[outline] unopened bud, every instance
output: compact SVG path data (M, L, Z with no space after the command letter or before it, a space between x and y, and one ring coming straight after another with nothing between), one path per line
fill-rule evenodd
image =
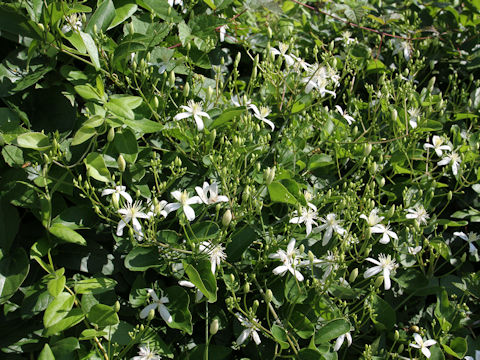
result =
M118 167L120 172L124 172L126 168L126 162L122 154L120 154L117 160Z
M397 121L398 117L398 113L396 109L393 109L391 115L392 120L395 122Z
M399 334L398 330L395 330L394 335L394 340L397 341L399 340Z
M120 309L120 305L119 301L116 301L114 305L114 311L117 313Z
M375 281L374 286L377 288L381 286L384 280L384 277L383 276L379 276Z
M155 96L153 102L154 100L154 105L155 109L157 109L159 105L159 101L157 96Z
M188 97L190 92L190 86L188 82L186 82L184 86L183 93L183 95L184 97Z
M253 312L255 313L259 306L259 302L258 300L254 300L253 305Z
M212 322L210 326L210 333L211 335L215 335L218 332L219 328L219 322L217 318L215 318Z
M229 226L232 219L232 214L229 208L223 215L222 218L222 224L225 228Z
M111 127L108 132L107 136L107 140L108 142L112 142L114 140L115 134L115 129L112 127Z
M273 297L273 293L271 289L267 289L266 293L265 294L265 300L268 304L269 303L272 301Z
M302 243L299 247L299 252L300 254L304 253L305 247Z
M387 213L387 217L390 218L394 215L395 211L395 204L392 204L392 205L388 211Z
M245 293L249 293L250 289L250 285L247 281L244 285L244 291Z
M96 35L98 32L98 28L96 24L95 23L93 27L93 31Z
M147 319L147 321L152 321L154 319L155 315L155 310L153 309L151 309L148 314Z
M175 72L172 70L169 75L169 83L171 87L172 85L172 88L175 84Z
M447 197L448 201L451 201L453 197L453 195L452 191L450 191L447 193Z
M130 35L134 34L134 27L133 22L130 22L128 28Z
M308 257L311 264L314 262L315 258L315 257L312 251L309 250L308 253Z
M349 282L351 282L351 283L355 281L357 277L359 272L358 268L354 268L350 274L349 278Z
M267 186L271 184L275 177L275 167L272 168L268 167L265 172L265 178L266 184Z

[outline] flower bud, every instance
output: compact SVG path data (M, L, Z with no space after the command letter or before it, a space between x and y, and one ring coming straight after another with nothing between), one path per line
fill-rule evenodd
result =
M108 132L107 136L107 140L108 142L112 142L114 140L115 134L115 129L112 127L111 127Z
M128 30L130 34L130 35L134 34L135 30L134 32L134 27L133 22L130 22L128 26Z
M452 191L450 191L447 193L447 197L448 201L451 201L453 197L453 195Z
M229 226L232 219L232 214L229 208L223 215L222 218L222 224L226 229Z
M268 167L265 172L265 178L266 184L267 186L271 184L274 179L275 175L275 167L272 168Z
M387 214L387 218L389 218L393 217L393 216L395 212L395 204L392 204L392 205L388 211Z
M123 156L120 154L117 160L117 162L119 169L120 172L124 172L126 168L126 162Z
M120 309L120 305L119 301L116 301L114 305L114 311L117 313Z
M371 153L372 149L372 145L370 143L366 143L364 146L364 149L363 154L365 157L369 155Z
M211 335L215 335L218 331L219 327L219 322L217 318L215 318L212 322L210 326L210 333Z
M157 109L159 105L159 101L157 96L155 96L154 99L154 105L155 109Z
M358 268L354 268L350 274L349 278L349 282L353 282L355 281L357 277L359 272Z
M374 286L377 288L381 286L384 280L384 277L383 276L379 276L375 281Z
M42 32L45 31L45 28L43 24L41 23L39 23L38 26Z
M253 305L253 312L255 313L259 306L259 302L258 300L254 300Z
M300 254L304 253L305 247L302 243L299 247L299 252Z
M183 95L184 97L188 97L190 92L190 86L188 82L186 82L185 86L184 84Z
M399 340L399 335L400 337L398 330L395 330L394 335L394 340L397 341Z
M175 84L175 72L172 70L169 74L169 85L173 87Z
M269 303L272 301L273 297L273 293L271 289L267 289L266 293L265 294L265 300L268 304Z
M397 121L398 117L398 113L396 109L393 109L391 115L392 120L395 122Z
M314 262L315 258L315 257L312 251L309 250L308 253L308 257L311 264Z
M147 319L147 321L152 321L155 315L155 313L154 309L151 309L148 314Z
M273 33L271 28L270 27L269 25L267 28L267 35L270 40L273 36Z
M247 281L244 285L244 291L245 293L249 293L250 289L250 285Z

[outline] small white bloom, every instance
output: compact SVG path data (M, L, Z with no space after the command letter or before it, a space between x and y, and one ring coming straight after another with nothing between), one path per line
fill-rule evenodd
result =
M129 203L133 203L132 197L125 191L127 187L123 186L117 186L113 189L106 189L102 191L101 196L103 196L112 195L113 201L117 203L118 204L119 203L120 195Z
M439 166L443 166L448 164L451 163L452 169L452 173L457 176L459 166L461 162L461 158L459 154L455 152L452 152L448 155L447 155L441 160L437 163Z
M218 266L220 266L221 261L225 260L227 255L226 255L224 251L226 249L220 245L215 245L213 244L209 241L204 241L199 245L199 249L200 251L209 255L211 264L211 270L214 275L215 273L217 265Z
M409 344L410 346L421 350L421 351L425 356L426 358L430 358L431 354L430 350L427 348L437 343L436 342L435 340L428 340L424 341L421 335L417 333L416 332L413 336L417 344L412 344L414 343Z
M395 42L394 43L395 48L394 49L392 54L395 55L399 53L402 53L406 61L410 61L410 51L411 51L409 42L406 40L401 41L401 40L396 39L391 41Z
M406 218L409 219L414 219L420 224L428 225L427 224L428 220L430 217L423 206L424 205L417 205L413 208L411 208L407 209L408 214L406 214Z
M386 244L390 242L390 238L397 239L398 241L398 237L396 233L390 230L390 226L388 223L386 226L382 224L378 224L372 227L371 228L371 232L374 233L378 233L383 234L382 238L379 243Z
M337 233L338 235L343 236L346 232L346 230L340 226L340 220L336 220L336 215L332 213L326 216L326 218L319 218L324 223L312 231L319 232L325 230L324 236L323 237L322 246L324 246L328 243L332 236L333 232Z
M238 107L242 106L246 106L248 110L249 108L250 110L250 105L252 104L250 99L247 99L246 96L238 97L237 95L233 95L231 98L231 102L232 102L234 106Z
M350 331L346 333L339 336L336 341L335 344L333 351L338 351L341 347L346 337L347 341L348 347L350 347L352 343L352 338L350 332Z
M378 216L378 209L373 209L368 216L368 218L366 215L362 214L361 213L360 218L365 219L367 222L368 226L372 227L380 223L384 218L383 216Z
M160 360L161 358L160 356L156 354L153 350L150 349L148 345L140 345L139 347L138 356L134 356L131 360Z
M306 227L306 234L307 236L311 233L312 229L312 224L317 225L318 225L316 221L317 217L317 210L316 206L310 203L307 203L308 207L309 208L302 207L300 211L301 215L302 216L298 216L298 212L296 209L293 214L295 216L289 220L290 223L301 224L301 223L305 223Z
M302 79L302 83L306 83L305 92L309 94L314 87L319 92L322 97L327 93L331 94L334 98L337 94L333 91L325 89L332 82L337 86L339 77L333 69L328 69L325 67L318 64L314 64L308 71L308 75Z
M337 110L340 114L347 122L350 126L354 121L355 123L355 119L351 116L349 115L345 112L343 110L339 105L335 105L335 106Z
M303 60L303 59L292 54L291 57L295 60L294 67L295 71L300 71L303 69L304 71L308 71L312 65Z
M479 241L480 240L480 236L477 234L473 232L469 232L468 235L462 232L454 232L453 235L457 236L466 241L468 241L467 242L469 246L469 250L470 254L474 255L474 254L478 253L478 251L474 244L474 243Z
M172 8L174 5L178 5L183 6L183 0L168 0L168 3Z
M291 55L287 54L286 53L288 49L288 44L280 43L279 44L279 49L273 48L271 48L271 52L274 56L279 55L283 56L287 65L290 66L294 64L294 60Z
M142 240L143 236L142 228L138 218L148 219L150 216L142 211L141 201L136 201L132 204L131 202L127 202L124 208L119 209L118 212L122 215L121 219L118 224L116 234L118 236L122 236L124 227L131 221L137 240Z
M303 281L305 277L295 268L305 264L301 262L301 256L299 252L295 247L296 239L292 238L287 246L287 251L280 249L275 253L269 255L269 258L281 260L283 263L283 265L278 266L272 271L276 275L284 276L287 271L291 273L296 277L298 281Z
M407 111L410 116L409 121L410 126L414 129L418 126L418 120L421 114L421 112L419 108L411 108Z
M178 209L182 207L184 213L189 221L193 221L195 218L195 213L193 209L190 205L194 204L198 204L202 202L201 198L197 196L189 197L187 190L181 192L177 190L172 192L171 193L172 197L179 201L175 203L170 203L166 205L164 209L167 214Z
M238 345L239 345L243 344L248 337L251 336L255 343L258 345L262 342L256 330L259 327L255 324L258 323L258 320L254 318L252 321L250 321L237 312L236 315L242 326L246 328L242 332L239 336L236 341Z
M187 112L180 113L175 116L173 120L178 120L190 117L193 117L196 123L198 131L202 131L204 127L204 123L203 122L202 117L210 118L209 114L203 111L201 103L197 103L192 100L187 101L187 106L183 105L180 107Z
M153 302L145 307L140 313L140 318L143 319L147 317L151 310L157 309L163 320L168 323L172 323L173 319L169 312L167 308L164 304L169 303L168 297L164 296L159 298L153 289L148 289L148 294L152 297Z
M412 247L407 247L408 253L412 255L416 255L417 254L422 250L422 246L418 245L420 246Z
M209 204L214 204L218 202L229 202L228 197L227 197L223 195L218 195L218 187L216 183L215 182L210 185L209 186L208 182L204 182L204 183L202 188L197 186L195 189L202 202L208 205Z
M381 272L383 273L384 282L384 286L385 290L389 290L391 288L391 284L390 275L392 271L394 271L397 265L394 259L392 259L390 255L385 256L384 254L379 254L378 260L369 257L365 259L377 266L372 267L365 271L364 278L368 278L373 276Z
M164 200L162 200L159 202L155 200L156 201L152 201L150 205L150 211L146 214L150 217L152 217L159 214L163 216L164 217L166 217L168 214L164 209L168 202Z
M228 30L228 25L224 25L219 27L219 38L220 42L224 42L226 33L227 28Z
M434 135L432 139L432 144L429 143L425 143L423 147L425 149L429 148L433 148L438 156L440 157L443 155L443 151L445 150L452 151L452 149L450 145L443 145L444 140L441 136Z
M198 302L203 298L204 294L198 289L196 289L196 286L192 283L189 281L183 280L181 280L177 283L181 286L182 286L190 288L195 288L196 290L195 301Z
M266 123L267 124L274 130L275 126L273 122L267 119L267 116L271 113L271 109L268 107L260 106L260 108L253 104L251 104L247 106L254 111L254 116L258 119Z
M82 20L81 19L81 15L77 13L74 13L67 17L65 17L66 22L67 22L61 29L62 33L67 33L71 31L81 31L83 26Z
M356 43L358 41L354 38L351 38L352 33L349 31L345 31L342 33L342 37L338 37L333 40L338 41L343 41L345 45L348 45Z

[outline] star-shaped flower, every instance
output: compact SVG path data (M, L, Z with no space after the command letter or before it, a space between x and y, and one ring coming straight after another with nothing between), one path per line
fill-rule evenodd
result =
M261 105L259 109L255 104L252 104L248 105L248 108L252 109L256 118L266 123L267 124L274 130L275 126L273 122L267 119L267 116L271 113L271 109L268 107L262 106Z
M334 98L337 94L333 91L325 89L332 82L338 84L338 77L334 70L329 70L325 67L318 64L314 64L308 71L308 75L302 79L302 83L306 83L305 92L310 93L313 88L317 89L322 97L327 93L331 94Z
M398 237L396 233L390 230L390 226L389 224L385 225L381 224L378 224L372 227L371 228L371 232L374 233L378 233L383 234L382 238L379 243L386 244L390 242L390 238L397 239L398 241Z
M340 226L340 220L336 220L336 214L330 213L324 218L319 219L324 223L312 231L319 232L325 230L324 236L323 237L322 246L324 246L328 243L332 236L333 232L337 233L338 235L342 236L347 232L344 228Z
M135 233L137 240L142 240L143 236L142 228L138 218L148 219L150 216L142 211L142 206L140 201L136 201L132 204L131 202L127 202L124 208L119 209L118 212L122 215L121 219L118 224L116 234L118 236L122 236L124 227L130 222L132 223L132 227Z
M436 135L434 135L432 139L432 144L428 143L423 144L424 149L430 148L434 149L435 153L440 157L443 155L443 151L452 151L452 149L450 145L443 145L444 141L445 140L441 137Z
M148 345L140 345L139 347L138 356L134 356L131 360L160 360L161 358L160 356L156 354L153 350L150 349Z
M417 344L412 344L414 343L409 344L410 346L421 350L421 351L425 356L426 358L430 358L431 354L430 350L427 348L437 343L436 342L435 340L428 340L424 341L421 335L417 333L416 332L413 336Z
M366 215L362 214L361 213L360 218L365 219L367 222L368 226L372 227L380 223L384 218L383 216L378 216L378 209L372 209L368 217Z
M235 315L236 315L242 326L243 326L247 329L244 329L235 342L239 345L243 344L244 341L250 336L251 336L255 343L258 345L262 342L256 330L259 327L255 324L259 322L256 318L251 321L247 319L237 312Z
M339 105L335 105L335 107L342 117L347 121L348 125L352 125L351 124L356 121L355 120L351 115L349 115L345 112L343 110Z
M209 255L211 264L211 270L214 275L217 268L215 267L220 266L221 261L225 261L227 254L224 252L225 248L220 245L216 245L212 244L210 241L204 241L199 245L199 249L200 251Z
M368 278L373 276L381 272L383 273L384 282L384 286L385 290L389 290L391 287L391 283L390 276L391 272L396 269L397 265L394 259L392 259L390 255L385 256L384 254L379 254L378 260L369 257L365 259L377 266L367 269L364 274L364 278Z
M468 242L469 248L469 253L473 255L477 253L478 251L474 244L480 240L480 236L477 234L473 232L469 232L468 235L462 232L454 232L453 235L457 236L464 240Z
M294 60L291 55L287 54L286 53L289 47L288 44L280 43L279 44L279 49L273 48L271 48L271 52L274 56L279 55L283 56L287 65L290 66L294 64Z
M208 182L204 182L202 187L195 187L195 189L202 202L208 205L210 204L214 204L218 202L229 202L228 197L227 197L223 195L218 195L218 187L216 182L214 182L210 185L209 186Z
M131 196L125 191L127 187L123 186L117 186L113 189L106 189L102 191L101 196L113 195L112 196L112 200L113 198L114 203L118 204L120 202L119 201L121 195L127 202L132 203L133 201Z
M287 251L280 249L275 253L269 255L269 258L281 260L283 263L283 265L277 266L273 271L274 274L284 276L287 271L291 273L296 277L298 281L303 281L305 277L295 268L305 264L301 262L301 256L299 252L295 247L296 239L292 238L289 243L287 247Z
M152 297L153 302L145 307L140 313L140 318L142 319L146 318L149 314L151 310L157 309L161 316L164 321L168 323L172 323L173 319L169 312L168 308L163 304L169 303L168 297L164 296L159 298L153 289L148 289L148 294Z
M181 280L177 283L181 286L182 286L190 288L196 288L196 286L192 283L190 281L182 280ZM198 302L203 298L204 294L198 289L196 289L195 301Z
M172 192L171 193L172 197L179 201L175 203L170 203L166 205L164 209L167 214L180 208L181 207L184 213L189 221L193 221L195 218L195 213L193 208L189 205L203 203L199 196L194 196L189 198L188 192L185 190L181 192L177 190Z
M196 123L198 131L202 131L204 127L204 123L203 122L202 117L210 118L209 114L203 111L201 103L197 103L192 100L187 101L187 106L183 105L180 107L186 111L178 114L174 117L174 120L178 120L190 117L193 117Z
M461 158L459 154L455 152L452 152L448 155L444 156L442 160L440 160L437 164L440 166L448 165L450 162L452 169L452 174L457 175L460 163L461 163Z
M318 225L316 221L317 217L317 210L316 206L310 203L307 203L308 207L309 208L302 207L300 211L301 216L298 216L298 212L296 209L293 213L294 217L290 219L289 223L302 224L300 223L305 223L306 227L306 234L307 236L311 233L312 229L312 224L317 225Z
M407 209L408 214L406 216L407 219L415 219L419 224L423 224L426 225L430 216L429 215L426 211L423 205L417 205L413 208L411 208Z

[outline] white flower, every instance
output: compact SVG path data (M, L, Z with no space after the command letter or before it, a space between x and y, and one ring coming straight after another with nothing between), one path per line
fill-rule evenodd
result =
M348 123L350 126L354 121L355 123L355 119L351 116L349 115L345 112L343 112L343 110L339 105L335 105L335 106L337 110L340 114Z
M434 135L432 139L432 144L428 143L425 143L423 147L425 149L429 148L433 148L438 156L441 157L443 154L443 150L453 151L450 145L443 145L444 140L441 136Z
M147 317L151 310L157 309L161 316L164 321L168 323L172 323L173 319L169 312L167 308L164 304L169 302L168 297L164 296L159 298L153 289L148 289L148 293L154 301L145 307L140 313L140 318L143 319Z
M242 326L246 327L245 328L239 336L236 341L238 345L241 345L250 335L254 341L258 346L261 342L260 338L256 330L258 328L256 324L258 320L254 318L252 322L245 318L241 315L237 312L236 315Z
M254 111L254 116L258 119L266 123L267 124L274 130L275 126L274 123L266 118L271 112L271 109L268 107L260 106L260 110L255 104L251 104L247 106Z
M67 33L74 30L78 31L82 30L83 24L81 19L81 15L77 13L74 13L67 17L65 17L67 24L66 24L61 28L62 33Z
M371 228L371 232L374 233L378 233L383 234L382 238L379 243L386 244L390 242L390 237L394 239L398 239L398 237L396 233L390 230L390 225L388 225L378 224L372 227Z
M271 52L274 56L279 55L283 56L287 65L290 66L294 64L294 59L290 56L292 55L286 54L286 53L288 49L288 44L285 44L280 42L279 45L279 49L273 48L271 48Z
M469 232L468 235L462 232L454 232L453 235L457 236L466 241L468 241L467 242L469 246L469 250L470 254L474 255L478 252L477 248L472 244L480 240L480 236L477 234L473 232Z
M397 265L394 259L392 259L390 255L385 256L384 254L379 254L378 261L370 257L366 258L366 260L375 264L375 266L366 270L364 274L364 278L368 278L373 276L383 271L384 285L385 290L389 290L391 287L390 273L397 267Z
M412 247L407 247L408 253L412 255L416 255L418 253L422 250L422 246L418 245L420 246Z
M139 348L138 356L134 356L131 360L160 360L161 358L160 356L156 354L153 350L150 349L148 345L140 345Z
M166 205L164 209L167 214L178 209L182 207L184 213L189 221L193 221L195 218L195 213L193 209L190 205L194 204L198 204L202 202L201 198L197 196L189 197L187 190L181 192L177 190L170 193L178 202L174 203L170 203Z
M124 227L131 221L133 229L135 231L135 235L138 240L142 240L143 236L142 228L138 218L148 219L150 216L141 211L142 210L141 201L136 201L132 204L131 202L127 202L124 208L118 210L122 217L118 224L116 234L118 236L122 236Z
M294 67L295 71L299 71L302 69L307 72L312 65L303 60L303 59L292 54L291 57L295 60Z
M315 219L317 219L317 210L316 206L310 203L307 203L307 204L309 208L302 207L300 211L301 215L302 216L297 216L299 211L295 210L293 214L296 217L294 217L288 222L298 224L305 223L306 227L306 232L307 236L311 233L312 229L312 224L318 225Z
M240 97L240 99L237 95L233 95L231 98L231 101L236 107L245 106L249 109L251 104L251 100L246 98L246 96Z
M416 108L411 108L407 111L410 116L409 121L410 126L414 129L418 126L418 120L420 116L421 112L420 109Z
M182 286L190 288L196 288L196 286L192 283L190 281L182 280L181 280L177 283L181 286ZM204 294L198 289L196 290L195 301L198 302L203 298Z
M125 200L129 203L133 203L132 197L125 191L127 187L123 186L117 186L113 189L106 189L102 191L101 196L112 195L113 201L118 204L119 203L120 195L125 198Z
M335 232L342 237L347 231L339 225L339 221L336 220L336 215L332 213L326 216L326 218L319 218L324 223L318 227L314 229L314 232L319 232L325 230L323 238L322 245L324 246L328 243L332 236L333 232Z
M279 250L275 253L269 255L269 258L282 260L283 264L275 268L273 271L274 274L284 276L287 271L289 271L296 277L298 281L303 281L304 277L299 271L295 269L298 266L303 265L300 260L301 260L301 256L295 246L296 239L292 238L289 243L287 247L287 251Z
M411 208L407 209L408 214L406 216L407 219L414 219L420 224L422 224L426 225L429 218L430 217L423 206L424 205L417 205L413 208Z
M341 348L341 347L346 337L348 345L348 347L351 346L352 342L352 338L350 332L347 332L347 333L340 335L337 339L335 343L334 349L332 350L337 351Z
M165 217L169 214L164 210L166 205L168 204L168 202L164 200L162 200L159 202L155 199L152 203L151 201L150 210L147 214L149 217L153 217L155 215L159 214Z
M301 82L306 83L305 92L310 93L313 88L317 89L322 97L327 93L328 93L336 97L336 93L333 91L325 89L330 84L330 80L336 84L338 84L339 77L333 69L328 69L318 64L314 64L308 71L308 76L303 78Z
M215 245L213 244L209 241L203 241L199 246L199 251L207 254L210 256L211 268L212 273L215 274L216 268L218 266L220 266L221 261L225 260L227 255L226 255L224 251L226 249L220 245Z
M227 28L228 30L228 25L223 25L218 28L219 30L219 38L220 42L224 42L226 33Z
M430 358L431 354L430 350L427 348L437 343L436 342L435 340L428 340L424 341L421 335L417 333L416 332L413 336L417 344L412 344L414 343L408 344L412 347L419 349L421 349L421 352L426 356L424 357Z
M384 218L384 217L376 215L378 214L378 209L372 209L368 217L366 215L362 214L361 213L360 218L365 219L367 222L368 226L372 227L380 223Z
M339 40L344 42L346 44L344 45L349 45L357 42L358 41L354 38L351 38L352 33L349 31L345 31L342 33L342 37L338 37L333 40L337 41Z
M210 185L209 186L208 182L204 182L203 187L203 188L197 186L195 189L202 202L208 205L209 204L214 204L218 202L229 202L228 197L227 197L223 195L218 195L218 187L216 183L215 182Z
M461 162L461 157L455 152L451 152L450 154L446 156L436 164L443 166L448 164L451 163L452 167L452 173L457 176L459 166Z
M392 54L395 55L399 53L402 53L406 61L410 61L410 45L408 41L406 40L401 41L396 39L395 38L394 43L395 49L394 49Z
M475 359L471 356L467 356L463 359L468 360L480 360L480 350L475 350Z
M174 5L178 5L183 6L183 0L168 0L168 3L172 8Z
M187 106L183 105L182 104L181 108L187 111L186 112L180 113L175 116L173 120L178 120L194 116L193 117L196 123L198 131L202 131L204 127L204 123L203 122L202 117L210 118L209 114L203 111L201 103L197 103L192 100L187 101Z

